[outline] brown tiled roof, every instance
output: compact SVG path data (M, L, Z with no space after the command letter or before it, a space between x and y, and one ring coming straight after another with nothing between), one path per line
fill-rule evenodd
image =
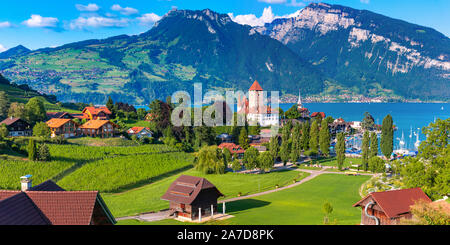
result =
M49 219L44 215L29 197L25 192L19 192L14 195L0 201L0 225L50 225L51 223Z
M44 182L29 189L29 191L65 191L64 189L59 186L54 182L52 180L48 180Z
M16 195L17 194L21 192L19 191L14 191L10 190L12 191L6 190L0 190L0 201L1 201L12 196Z
M111 123L115 128L117 125L113 123L108 120L91 120L80 126L80 128L85 129L98 129L108 123Z
M188 204L192 204L196 199L199 194L202 190L213 189L217 192L217 198L223 195L213 184L204 178L185 175L182 175L174 181L168 189L166 193L161 197L162 200L173 201L177 203Z
M71 119L70 119L53 118L48 121L45 123L49 126L47 127L54 128L59 128L67 123L71 121Z
M85 113L76 113L74 114L70 114L72 117L80 119L80 120L85 119L89 119L89 115Z
M233 154L238 154L245 153L245 150L239 145L232 143L222 143L217 147L221 149L227 148Z
M263 91L263 90L259 83L257 83L259 82L255 80L255 81L250 88L249 91Z
M323 118L325 118L325 113L323 112L313 112L311 115L311 117L315 117L319 115Z
M0 125L3 124L7 124L5 125L9 126L22 119L18 118L12 118L10 117L6 119L1 122L0 121Z
M383 211L387 217L392 218L397 217L402 214L410 213L410 206L414 205L417 200L423 200L427 202L431 202L430 198L419 188L413 188L411 189L393 190L389 191L379 192L375 192L371 193L357 203L353 205L354 207L361 206L361 203L365 201L367 198L371 197L376 203Z
M56 118L61 118L65 116L65 115L69 115L69 116L73 117L72 115L67 112L47 112L46 114L49 119Z

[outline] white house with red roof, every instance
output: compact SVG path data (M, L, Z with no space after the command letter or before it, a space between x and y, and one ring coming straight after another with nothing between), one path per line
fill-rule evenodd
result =
M136 135L138 139L139 139L143 137L153 137L153 132L147 127L133 127L127 130L128 135L133 136L131 135Z

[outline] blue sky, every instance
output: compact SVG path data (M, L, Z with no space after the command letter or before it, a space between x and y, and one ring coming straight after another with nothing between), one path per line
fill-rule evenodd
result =
M173 8L184 9L203 9L208 8L218 12L231 14L236 21L249 24L256 25L269 21L273 18L292 14L306 6L311 0L58 0L22 0L3 3L0 9L0 52L20 44L32 49L57 46L72 42L95 38L104 38L117 35L126 34L132 35L144 32L151 28L155 21ZM326 0L327 3L343 5L359 9L365 9L391 17L401 19L413 23L431 27L450 37L450 1L444 0Z

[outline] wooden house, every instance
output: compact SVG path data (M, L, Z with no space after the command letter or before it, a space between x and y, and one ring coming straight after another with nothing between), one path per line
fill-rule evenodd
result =
M170 209L171 215L175 215L175 217L188 220L201 220L201 217L214 215L217 211L217 199L222 196L224 196L213 184L204 178L182 175L173 182L165 194L160 198L170 202Z
M85 136L94 137L107 138L112 137L116 134L116 130L118 127L117 125L113 123L108 120L90 120L84 124L79 127L80 131L81 134Z
M68 119L53 118L46 122L51 131L51 138L62 135L64 138L68 138L75 137L80 135L80 133L78 129L79 125L75 122L73 120L69 119Z
M410 211L410 207L420 200L427 202L431 202L427 195L419 188L414 188L410 189L407 189L379 192L374 192L369 194L358 202L353 205L353 207L361 207L361 225L396 225L400 223L400 219L411 219L412 215Z
M5 124L9 132L9 136L11 137L26 136L32 136L32 129L30 124L24 120L20 118L16 118L10 117L0 122L0 125Z
M67 112L48 112L46 113L48 120L49 118L49 120L54 118L65 119L74 119L74 116L71 114Z
M110 110L106 107L105 106L102 106L98 107L87 107L81 112L84 114L86 114L90 121L91 120L109 120L112 114Z
M21 177L22 191L0 190L0 225L112 225L116 223L115 219L102 199L98 191L66 191L50 180L33 187L31 182L30 175Z

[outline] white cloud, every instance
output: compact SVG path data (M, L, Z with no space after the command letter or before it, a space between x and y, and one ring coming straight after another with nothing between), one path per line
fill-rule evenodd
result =
M133 15L138 13L140 12L136 9L129 7L122 8L119 4L114 4L111 8L111 10L120 12L123 15L128 15L126 16Z
M370 0L360 0L361 3L368 4L370 3Z
M10 22L6 21L7 22L0 22L0 28L8 28L12 26Z
M264 8L262 16L258 18L254 14L240 15L234 16L234 14L230 13L228 14L233 21L240 24L253 26L263 26L267 23L271 23L273 20L281 18L290 18L298 16L301 10L299 10L294 13L282 16L275 16L272 11L272 9L270 6L266 8Z
M0 53L6 51L7 50L1 43L0 46Z
M69 23L69 28L73 30L77 29L81 30L91 27L89 28L110 27L125 27L129 25L129 19L123 18L119 19L96 16L92 16L94 17L80 17L75 20L71 21L70 25Z
M140 17L136 18L139 20L142 25L146 25L147 26L152 25L156 22L160 20L162 17L157 15L153 13L147 13L145 14L144 14Z
M39 15L31 15L31 18L21 23L29 27L56 27L59 21L57 18L51 17L43 17Z
M89 5L76 4L75 6L79 11L88 12L95 12L99 10L100 8L97 4L91 3L87 4Z
M279 4L284 3L287 1L285 0L258 0L259 2L263 2L273 4Z
M296 0L292 0L291 2L286 5L296 7L302 7L306 5L304 2L297 2Z

